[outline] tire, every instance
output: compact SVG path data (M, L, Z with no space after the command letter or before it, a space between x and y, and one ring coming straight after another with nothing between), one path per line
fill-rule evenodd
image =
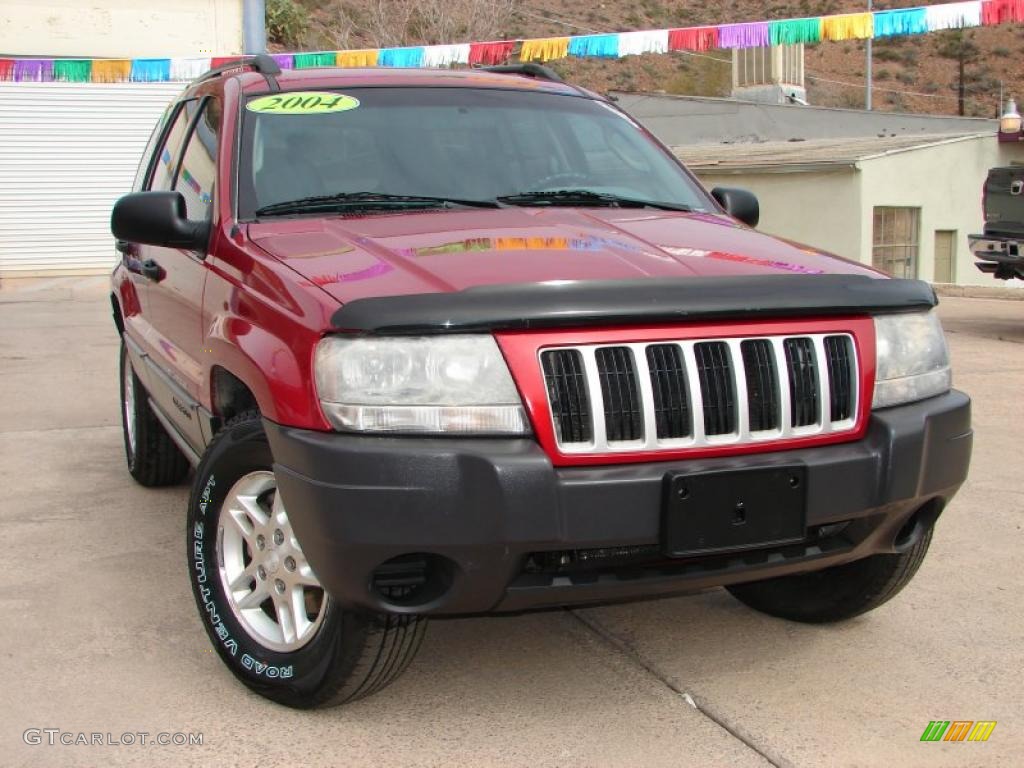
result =
M196 603L205 628L220 657L237 678L256 693L283 705L303 709L338 705L370 695L392 682L404 671L417 652L425 632L426 620L421 617L359 613L343 608L320 587L293 534L273 476L271 453L258 412L250 411L232 418L211 442L197 470L189 504L187 529L189 571Z
M900 554L881 554L814 572L727 587L731 594L751 608L776 617L807 623L828 623L846 620L877 608L898 594L911 580L923 561L932 537L930 525L912 546Z
M189 469L189 462L175 444L152 412L145 389L133 370L126 346L122 339L120 359L120 380L121 412L125 453L129 472L136 481L143 486L152 487L175 485L183 480Z

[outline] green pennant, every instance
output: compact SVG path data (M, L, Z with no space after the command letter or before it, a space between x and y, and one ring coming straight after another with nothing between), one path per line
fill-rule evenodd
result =
M91 77L92 61L87 59L85 60L64 60L58 59L54 61L53 70L53 76L55 81L73 82L89 82Z
M294 55L294 68L297 69L317 67L333 67L336 63L336 56L335 52L319 53L298 53Z

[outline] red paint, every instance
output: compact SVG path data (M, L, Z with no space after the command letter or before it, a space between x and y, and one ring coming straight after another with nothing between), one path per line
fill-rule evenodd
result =
M860 440L866 431L875 376L875 345L874 324L870 317L780 320L733 323L696 323L668 326L622 328L603 330L564 330L541 332L512 332L495 334L504 354L530 417L537 439L556 466L571 466L649 462L769 452ZM853 337L859 363L860 379L860 396L854 429L848 432L818 436L808 436L748 444L651 451L613 452L597 454L567 454L560 451L556 441L542 372L538 360L539 349L566 345L641 342L759 336L795 335L812 333L849 333Z
M739 225L724 215L607 209L539 208L513 208L494 210L464 210L268 221L247 226L251 241L343 302L365 297L459 290L477 285L547 281L810 273L853 273L879 276L861 265L815 250L802 248Z

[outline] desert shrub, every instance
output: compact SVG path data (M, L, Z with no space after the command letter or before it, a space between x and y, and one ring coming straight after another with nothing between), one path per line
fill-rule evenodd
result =
M291 48L297 48L301 46L309 30L310 21L307 11L301 6L292 0L266 0L266 20L267 36L269 41Z

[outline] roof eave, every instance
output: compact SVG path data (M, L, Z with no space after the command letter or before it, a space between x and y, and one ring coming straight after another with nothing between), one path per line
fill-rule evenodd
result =
M711 164L705 165L686 165L690 170L698 175L702 173L715 173L723 175L736 175L756 173L761 174L776 174L822 172L838 172L859 170L856 161L823 161L806 163L781 163L719 166Z

